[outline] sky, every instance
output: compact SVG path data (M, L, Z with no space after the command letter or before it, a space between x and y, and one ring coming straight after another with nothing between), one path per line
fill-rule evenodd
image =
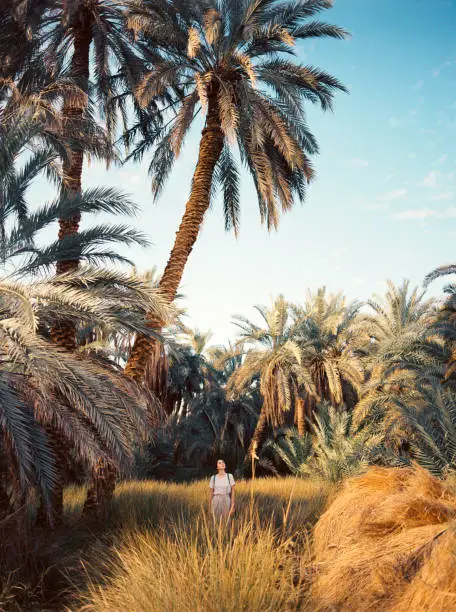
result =
M270 233L260 223L257 202L251 179L244 173L241 194L241 228L239 238L225 232L221 200L216 200L208 213L199 238L187 264L181 287L188 326L213 331L213 343L224 343L236 334L231 315L242 314L255 320L254 304L269 304L278 293L293 301L304 300L308 289L314 291L325 284L330 292L344 291L348 299L362 299L384 292L386 278L398 283L405 278L420 286L425 275L436 267L456 260L456 0L336 0L333 8L320 14L323 20L345 27L353 36L347 41L319 40L297 47L299 62L317 66L335 75L349 88L350 94L337 94L333 114L308 106L308 122L321 147L320 155L313 160L317 175L304 203L282 217L278 231ZM163 270L185 207L198 150L199 130L193 130L158 203L152 201L147 155L142 164L107 170L94 162L84 171L84 186L115 185L128 192L141 210L131 224L148 234L153 245L147 248L129 248L128 254L142 271L155 266ZM439 295L449 279L435 282L429 290L431 295ZM33 198L49 197L43 184Z

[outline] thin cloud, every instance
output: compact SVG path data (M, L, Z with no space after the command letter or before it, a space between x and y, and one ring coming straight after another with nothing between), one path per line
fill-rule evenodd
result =
M398 212L392 215L393 218L399 220L422 220L437 215L436 211L428 208L424 208L420 209L410 209Z
M434 163L434 165L442 165L447 161L448 157L448 155L446 154L444 154L440 157Z
M369 162L366 160L359 158L353 158L350 160L350 164L357 167L367 167L369 166Z
M452 192L446 192L444 193L437 194L429 198L433 201L442 201L454 199L453 198L454 193Z
M442 212L437 211L434 209L429 208L411 209L404 210L393 214L392 217L397 220L421 220L433 218L436 219L445 219L452 218L456 217L456 207L450 207Z
M438 176L436 171L430 171L419 184L419 186L429 188L436 188L437 186L437 176Z
M441 64L433 70L433 75L434 77L438 77L444 69L451 67L455 63L454 60L447 60Z
M411 159L416 159L417 156L416 153L412 152L410 153L408 153L408 157Z
M413 89L417 91L421 89L423 89L422 88L424 84L424 80L419 80L413 87Z
M399 127L403 125L403 121L402 120L395 117L391 117L389 120L389 123L390 127L394 128Z
M405 188L401 188L399 189L393 190L379 197L378 200L382 202L389 202L404 198L406 197L408 192Z

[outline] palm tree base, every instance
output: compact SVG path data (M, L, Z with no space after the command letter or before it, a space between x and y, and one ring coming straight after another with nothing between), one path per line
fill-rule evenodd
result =
M83 514L88 517L96 519L105 519L109 512L115 489L117 472L114 466L104 459L100 459L91 480L83 510Z

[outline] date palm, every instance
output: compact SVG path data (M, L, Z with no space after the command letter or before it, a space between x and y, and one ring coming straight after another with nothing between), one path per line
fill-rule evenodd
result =
M295 340L303 354L303 366L307 369L315 387L315 398L306 398L310 403L307 413L312 415L316 400L325 401L336 408L345 404L350 410L358 399L364 379L364 368L357 349L358 331L356 327L360 306L357 302L346 304L344 298L339 294L327 296L324 287L315 294L310 294L304 308L295 307L293 311L295 320Z
M390 369L386 378L389 362L396 360L401 354L406 357L411 347L419 347L421 342L425 350L427 341L437 332L433 327L436 313L436 303L434 299L426 299L424 292L417 287L410 287L409 281L405 281L400 285L395 285L388 280L386 296L375 296L367 302L370 311L359 316L356 330L360 340L367 349L366 369L369 373L369 378L363 391L361 399L356 408L357 420L361 420L369 414L372 405L381 401L381 397L392 392L405 392L411 382L409 376L404 377L403 372L395 372Z
M83 270L78 276L60 275L54 279L23 285L19 279L54 270L56 262L78 259L96 265L104 261L129 262L106 244L148 244L141 234L125 226L100 224L47 245L41 245L36 234L62 218L71 218L76 211L113 213L132 216L136 209L126 195L113 189L93 188L72 197L60 198L34 210L30 210L27 196L29 188L40 172L58 184L61 180L56 154L37 137L35 124L23 120L15 125L0 123L2 138L0 149L0 197L2 204L0 219L0 263L3 275L10 274L0 282L0 320L5 329L0 343L1 361L6 370L4 381L12 383L5 391L5 401L18 402L17 410L23 410L25 415L16 415L20 422L27 417L32 437L26 444L36 443L43 445L43 457L32 460L39 468L49 450L58 467L50 469L58 478L50 500L49 495L49 477L44 483L43 498L46 503L51 501L55 520L61 513L62 476L70 455L68 449L78 442L63 431L61 427L73 428L75 437L80 434L92 460L88 463L83 451L74 451L89 471L94 468L93 453L99 450L97 461L118 463L114 446L108 453L99 440L95 446L91 441L90 434L103 440L97 432L98 425L87 421L90 437L81 434L82 425L71 421L74 410L84 411L71 385L80 385L84 380L89 387L79 391L89 394L94 417L99 406L95 386L97 377L110 393L118 393L112 385L128 385L109 361L93 354L87 360L87 367L81 357L57 349L53 340L54 330L70 322L75 330L104 327L111 329L117 338L123 339L152 331L145 324L145 315L154 304L159 306L158 314L167 316L158 290L140 280L114 273ZM34 377L40 382L46 381L46 396L36 394ZM8 415L0 417L6 441L12 435L8 428ZM26 477L19 482L40 485L28 466ZM6 457L0 456L0 463L8 465L20 460L10 454ZM118 404L112 404L115 410L124 411L121 387ZM59 372L65 372L69 381L58 379ZM52 359L60 363L61 368L49 366ZM33 406L39 406L39 416L33 415ZM58 409L63 413L59 421L55 413ZM111 388L105 378L113 377ZM45 427L46 435L38 433ZM40 371L49 367L49 373ZM55 386L50 385L54 376Z
M235 398L246 391L257 381L263 402L256 428L251 441L249 454L255 458L266 433L268 423L276 427L283 423L285 414L294 410L300 434L304 433L305 419L301 409L304 405L304 397L314 394L314 385L304 366L302 353L295 339L296 327L290 313L290 304L280 295L274 302L271 308L257 306L256 309L262 317L264 326L260 327L244 317L236 316L235 321L240 329L240 339L243 345L252 347L246 354L243 364L234 371L228 382L228 396Z
M302 65L290 59L298 42L321 37L343 38L347 35L344 29L309 19L332 4L327 0L311 0L296 2L277 2L273 0L215 0L206 3L200 17L192 20L172 18L158 26L152 2L131 2L130 19L146 38L152 32L155 54L148 73L137 90L137 97L144 108L167 93L174 99L173 112L162 126L148 132L138 143L133 157L140 159L149 147L155 147L149 169L153 178L152 187L155 197L159 196L196 116L201 113L205 118L189 200L160 284L161 291L169 302L173 301L211 199L211 194L217 187L222 189L226 227L238 232L240 217L240 174L233 148L236 143L241 161L252 177L256 188L261 219L269 228L277 228L281 212L290 210L296 200L303 201L307 183L314 177L310 157L318 152L317 142L307 126L304 108L306 102L317 103L325 110L331 108L335 91L345 89L338 80L320 69ZM149 338L138 337L126 368L126 373L141 382L148 362L156 348ZM150 326L160 330L162 322L150 318ZM152 15L148 20L147 9L150 5Z
M388 281L388 291L384 297L376 297L368 302L371 312L360 317L360 331L369 342L366 364L366 368L369 374L354 412L354 421L356 425L368 426L373 422L384 422L388 430L388 443L400 451L408 447L411 433L411 428L400 407L404 405L416 407L423 403L423 396L419 389L421 383L427 381L433 384L445 377L445 364L452 353L443 341L442 326L437 319L436 300L426 299L424 292L417 287L411 288L408 281L404 281L401 285L397 286Z
M185 415L189 410L192 400L210 387L214 382L214 372L210 362L206 356L206 350L212 335L211 331L203 332L197 329L191 329L182 327L181 335L183 331L183 342L175 342L172 353L169 359L168 366L167 386L164 405L166 412L170 414L175 411L178 416Z
M23 71L26 64L35 56L39 43L39 39L35 34L40 25L41 20L48 6L48 0L19 1L15 0L2 0L0 8L0 78L7 78L16 79Z
M27 8L20 13L24 27L37 42L26 60L24 69L27 74L34 73L39 62L44 63L55 79L64 74L81 93L83 97L65 96L63 106L59 108L61 127L60 137L68 146L70 154L63 158L63 171L64 181L61 188L62 197L81 196L84 155L95 154L109 161L116 157L110 139L116 129L117 111L121 108L125 115L125 98L115 98L119 92L116 88L133 76L140 63L132 48L131 40L124 23L124 3L110 0L46 0L44 9L40 13L37 27L31 27L28 20L36 18L36 12L30 11L31 2L21 3ZM76 208L72 217L59 219L59 239L64 239L78 233L82 212ZM75 346L75 328L68 324L54 331L55 340L65 347ZM57 272L62 273L78 266L78 258L57 262ZM101 128L100 119L105 121L105 128ZM111 78L114 73L117 77L117 81Z
M133 50L124 21L124 3L110 0L49 0L49 9L42 22L41 34L41 45L47 58L52 61L58 74L65 63L69 62L68 74L86 96L86 103L84 107L74 105L71 100L66 101L63 110L63 116L65 121L80 120L88 113L92 114L95 106L100 114L106 118L107 127L112 131L115 127L115 115L111 112L115 107L109 104L109 99L114 93L111 76L122 67L133 75L139 68L140 62ZM70 195L81 193L81 188L84 148L81 143L76 143L73 147L71 158L64 168L64 173L67 180L66 189ZM61 220L59 237L63 237L78 231L80 216L76 214L71 220ZM68 262L57 271L61 272L72 268ZM93 48L93 62L91 67L90 53Z
M28 201L28 191L38 176L42 175L58 186L62 183L61 169L55 147L47 145L47 139L33 121L3 122L0 112L0 200L2 204L0 211L0 265L12 268L15 274L32 274L43 270L48 271L58 262L67 262L77 258L94 265L103 261L132 262L106 246L114 243L148 245L147 239L140 233L122 224L115 225L101 224L88 228L76 235L39 247L36 239L38 232L50 226L60 218L71 218L79 209L88 214L105 213L129 216L135 215L136 207L126 194L111 188L93 187L73 197L59 197L45 205L32 210Z
M0 279L0 308L0 463L7 466L10 484L5 488L4 473L0 477L0 496L7 495L13 507L27 501L29 487L37 488L47 508L56 511L52 518L58 520L62 505L62 485L71 451L88 473L96 467L101 458L120 468L132 460L131 440L138 428L144 428L147 418L145 399L120 371L87 355L82 358L55 346L42 331L50 328L60 316L76 322L97 324L105 321L120 330L145 333L144 312L152 307L161 315L165 315L165 307L160 296L137 280L121 274L95 270L85 269L76 272L29 283Z

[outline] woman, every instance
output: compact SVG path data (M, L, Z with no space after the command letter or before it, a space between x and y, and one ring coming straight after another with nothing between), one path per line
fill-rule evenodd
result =
M235 505L235 482L232 474L226 473L226 465L224 461L220 459L217 462L217 474L211 477L210 482L210 508L215 519L219 521L223 518L229 518L234 513Z

